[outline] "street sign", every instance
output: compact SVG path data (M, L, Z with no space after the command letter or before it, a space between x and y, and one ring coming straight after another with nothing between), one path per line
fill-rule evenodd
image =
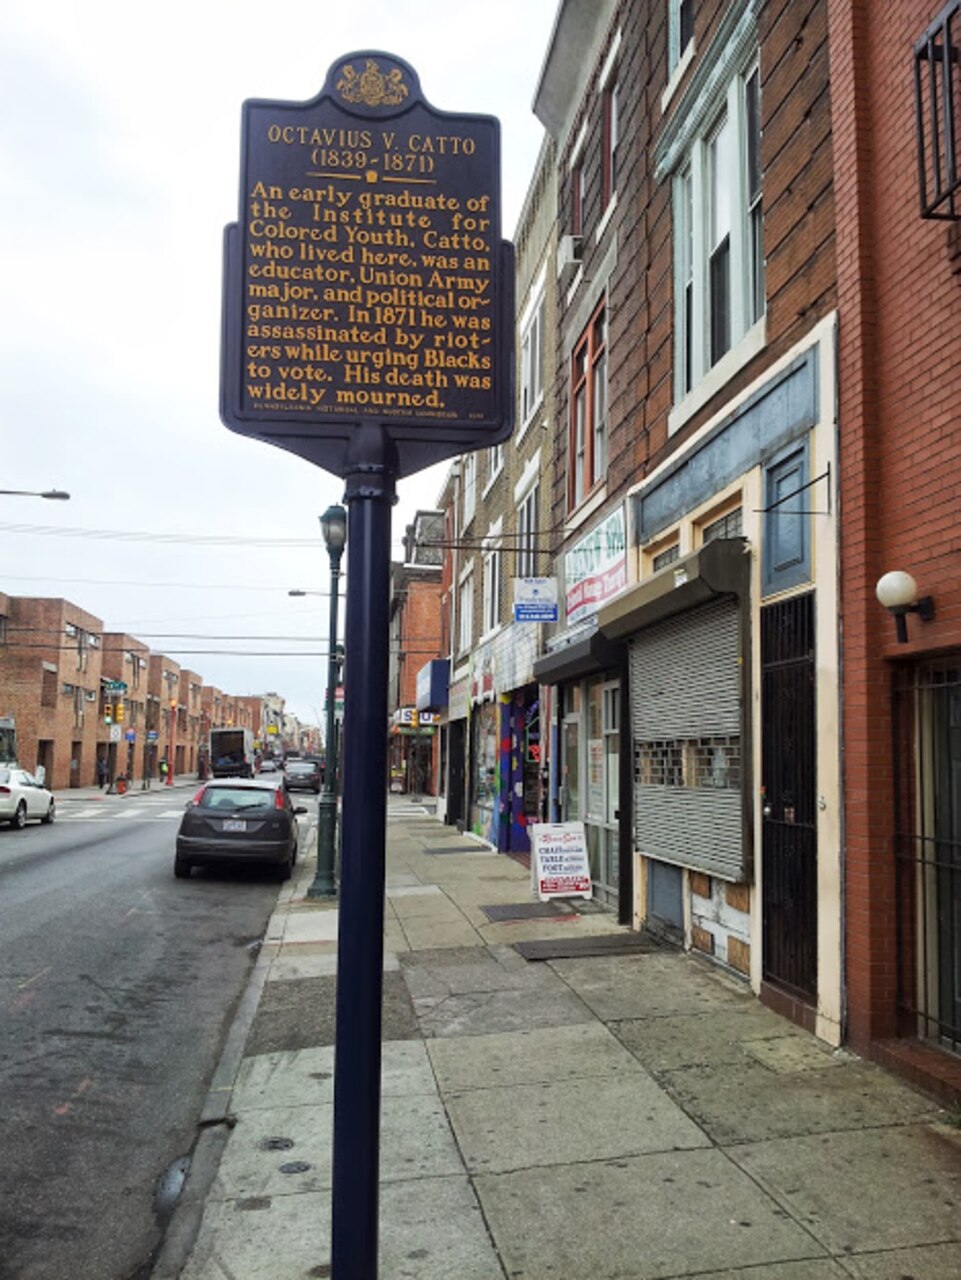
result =
M281 446L339 475L346 475L348 442L365 423L385 429L397 452L396 476L403 477L456 454L497 444L511 435L513 412L513 249L500 238L500 125L494 117L441 112L424 100L414 68L391 53L365 51L346 55L332 65L320 95L309 102L250 100L243 105L239 220L225 230L221 417L231 430Z
M128 689L127 682L110 680L105 682L104 688L107 693L114 693L125 694Z

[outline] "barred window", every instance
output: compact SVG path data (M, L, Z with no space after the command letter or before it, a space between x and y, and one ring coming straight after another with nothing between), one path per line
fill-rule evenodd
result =
M742 509L737 507L718 519L704 526L702 533L702 542L706 544L716 539L735 538L742 536L743 527L742 516Z
M634 743L634 782L651 786L735 790L739 789L741 780L740 741L737 737L713 736L705 738L640 742Z

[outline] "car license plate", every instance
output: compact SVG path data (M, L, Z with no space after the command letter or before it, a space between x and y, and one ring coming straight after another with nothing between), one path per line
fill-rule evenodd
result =
M245 832L247 829L247 824L245 820L231 819L225 819L223 823L223 830L226 832Z

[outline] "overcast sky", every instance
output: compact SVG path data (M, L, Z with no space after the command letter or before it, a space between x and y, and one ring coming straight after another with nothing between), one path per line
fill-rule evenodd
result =
M328 0L189 0L144 7L125 0L6 0L0 8L0 344L2 489L68 490L70 502L0 496L0 590L12 595L62 596L233 694L279 691L302 720L319 720L326 674L327 599L288 597L288 589L327 590L329 570L317 516L344 494L341 480L281 450L234 435L218 419L222 227L237 218L241 105L245 98L307 100L318 94L330 64L344 53L373 48L397 54L415 66L427 101L444 111L492 113L502 121L502 234L512 236L543 134L530 108L557 6L556 0L499 0L454 4L447 0L368 0L362 6ZM393 518L394 553L415 509L436 505L443 466L402 482ZM262 545L217 545L208 538L254 539Z

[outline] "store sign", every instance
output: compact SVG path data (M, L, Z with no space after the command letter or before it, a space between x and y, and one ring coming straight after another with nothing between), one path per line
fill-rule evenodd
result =
M250 100L243 105L239 218L226 229L221 415L229 429L282 447L343 476L349 441L365 423L385 427L397 449L399 478L461 452L495 445L510 436L513 418L513 249L500 238L500 127L494 117L441 112L425 101L414 68L393 54L366 50L335 61L319 96L308 102Z
M558 586L556 578L538 577L514 578L514 621L534 623L541 622L556 622L558 618Z
M624 508L619 507L565 554L566 621L569 626L596 613L600 607L624 589L627 584L626 526Z
M542 902L554 897L567 897L578 896L589 899L592 895L592 889L585 826L579 822L554 824L531 824L529 828L532 854L531 865L533 886Z

